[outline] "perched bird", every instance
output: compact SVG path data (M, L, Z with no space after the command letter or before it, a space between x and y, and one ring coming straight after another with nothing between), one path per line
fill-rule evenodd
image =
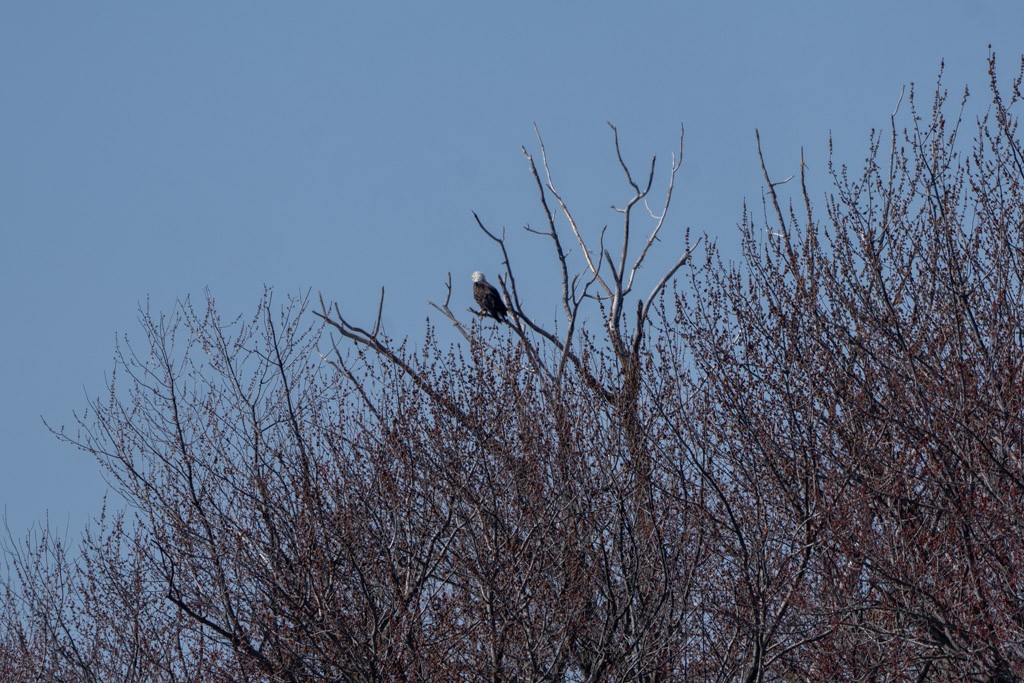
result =
M502 322L507 322L507 308L496 288L487 282L483 273L478 271L472 274L473 288L473 296L482 313Z

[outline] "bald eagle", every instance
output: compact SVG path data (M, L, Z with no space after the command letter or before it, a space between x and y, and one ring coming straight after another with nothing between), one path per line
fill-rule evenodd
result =
M472 274L473 288L473 296L482 313L502 322L507 322L507 309L497 289L487 282L483 273L478 271Z

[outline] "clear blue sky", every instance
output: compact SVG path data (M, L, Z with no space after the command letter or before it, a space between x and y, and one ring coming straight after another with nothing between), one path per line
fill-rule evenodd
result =
M758 205L762 188L752 132L760 128L771 166L782 176L796 171L800 146L806 147L815 197L829 190L824 160L830 130L841 162L860 163L870 129L884 127L905 82L930 90L942 58L951 91L970 84L978 107L985 105L985 59L991 42L1010 76L1024 47L1024 4L1016 0L698 2L60 2L8 0L0 4L0 283L5 296L0 347L0 501L16 536L49 512L51 522L77 530L98 510L105 486L93 461L50 437L40 419L72 426L72 413L103 392L117 334L138 339L137 308L148 296L158 311L209 285L227 314L251 310L266 283L282 294L312 288L339 299L355 317L372 315L376 287L388 284L387 324L393 333L421 335L430 299L442 299L445 275L452 270L465 309L471 270L495 274L501 260L472 224L470 210L511 233L540 217L519 145L535 147L531 125L541 126L560 187L590 226L614 220L608 206L624 197L605 122L617 123L628 159L640 163L652 153L667 159L686 125L686 160L667 238L688 226L733 244L744 197ZM538 239L518 234L512 247L525 275L533 258L549 263ZM543 311L547 293L535 286L530 304Z

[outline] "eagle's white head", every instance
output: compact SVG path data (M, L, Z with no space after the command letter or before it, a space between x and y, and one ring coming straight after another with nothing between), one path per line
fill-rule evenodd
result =
M487 283L483 272L477 271L473 272L471 278L474 283Z

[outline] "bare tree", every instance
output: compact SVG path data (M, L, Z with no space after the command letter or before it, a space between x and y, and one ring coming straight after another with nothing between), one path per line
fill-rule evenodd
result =
M680 449L689 438L694 462L714 485L734 570L727 582L739 607L740 629L753 648L748 681L795 675L814 680L1019 680L1023 675L1021 580L1012 559L1020 554L1021 412L1017 403L1022 352L1021 228L1024 224L1020 146L1009 110L1021 97L1019 76L1005 105L995 85L995 61L992 57L993 109L978 120L973 154L963 159L959 142L963 111L948 118L945 90L937 88L929 119L919 116L913 91L909 94L910 126L900 130L895 113L885 156L883 139L873 138L867 167L854 179L845 167L833 169L836 191L826 199L827 220L819 223L800 167L799 211L786 205L765 165L766 197L763 221L748 213L743 223L744 267L719 266L693 275L693 285L677 309L677 321L700 372L682 376L706 404L692 412L699 429L680 432Z
M873 136L864 168L832 167L834 190L816 202L805 165L783 180L762 155L765 190L761 211L744 210L740 259L729 262L712 241L690 239L669 215L683 141L660 176L655 158L641 175L627 164L614 126L610 163L625 181L614 229L587 230L555 183L547 149L538 132L536 154L522 150L544 222L524 229L549 249L559 282L557 320L546 319L525 303L510 252L511 237L473 218L503 259L498 285L509 312L509 325L453 309L451 274L437 310L465 342L444 346L431 325L421 342L391 339L383 328L384 291L373 323L361 326L321 294L311 312L308 294L277 304L268 290L251 317L222 321L211 295L199 307L186 300L166 317L142 310L143 341L121 344L109 389L63 438L95 456L128 509L99 519L74 552L50 530L7 546L8 573L0 615L0 677L16 680L218 680L273 681L490 680L572 681L1021 680L1024 676L1022 578L1024 292L1021 274L1024 163L1013 110L1021 98L1021 77L1003 97L991 58L992 107L976 121L970 152L963 151L964 103L952 116L941 84L925 117L912 89L896 108L888 135ZM661 273L647 273L658 249L671 249Z
M161 596L150 589L142 538L127 527L123 513L110 518L104 514L75 547L46 525L20 542L6 546L9 578L5 586L3 614L0 618L0 678L12 681L205 681L227 672L219 663L220 652L180 612L169 610Z

